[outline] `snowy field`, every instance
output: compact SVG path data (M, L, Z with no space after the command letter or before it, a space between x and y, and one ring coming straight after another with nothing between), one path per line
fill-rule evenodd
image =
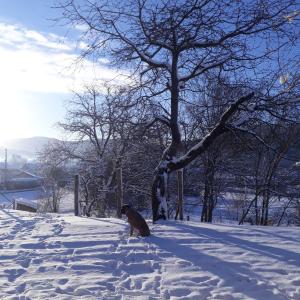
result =
M0 190L0 206L10 207L15 199L21 199L26 202L33 202L37 203L38 199L45 198L46 194L45 190L41 187L37 188L24 190Z
M0 210L0 299L160 299L261 299L265 300L288 299L300 299L300 228L264 228L229 225L205 224L190 222L171 221L150 226L153 234L147 238L128 237L128 227L125 221L116 219L89 219L65 215L40 215L10 210Z

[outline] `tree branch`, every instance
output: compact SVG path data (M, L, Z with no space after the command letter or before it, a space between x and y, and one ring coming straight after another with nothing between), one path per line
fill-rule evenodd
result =
M227 131L226 123L237 111L242 104L250 100L254 96L253 92L249 94L240 98L236 101L232 103L229 107L222 115L219 121L215 126L210 133L205 136L200 142L193 147L184 155L178 159L171 161L167 164L167 168L169 172L177 170L186 166L187 165L208 149L208 148L215 140L218 137Z

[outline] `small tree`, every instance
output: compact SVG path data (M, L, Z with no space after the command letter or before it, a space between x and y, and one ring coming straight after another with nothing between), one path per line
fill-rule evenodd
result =
M85 87L84 92L74 92L74 98L69 102L66 119L58 125L75 140L72 142L61 142L49 145L46 151L49 160L52 158L60 163L67 162L76 166L76 173L80 173L81 193L85 203L87 216L94 213L98 216L105 216L106 212L117 207L113 195L116 191L116 170L130 165L130 160L134 155L136 148L132 146L134 139L135 133L139 131L136 125L144 116L144 108L138 106L139 102L127 90L122 87L114 86L108 87L106 84L98 86L93 85Z
M243 156L240 157L248 170L243 173L248 177L247 188L251 191L254 196L250 202L240 221L241 224L253 207L254 211L253 222L257 225L268 225L270 218L270 208L273 200L282 198L291 200L293 196L294 185L294 179L290 175L289 166L290 156L289 151L291 147L298 143L299 130L299 126L292 124L288 124L279 121L271 123L261 123L256 130L260 132L260 136L263 137L264 143L259 143L249 137L249 145L253 146L249 153L252 161L245 161ZM283 210L287 210L286 201L283 201ZM277 200L274 202L279 206L279 201Z
M43 199L41 207L41 210L49 212L58 213L59 211L61 199L67 194L66 183L69 176L67 172L64 168L60 166L56 166L53 164L42 164L42 172L44 179L44 186L46 190L46 199Z

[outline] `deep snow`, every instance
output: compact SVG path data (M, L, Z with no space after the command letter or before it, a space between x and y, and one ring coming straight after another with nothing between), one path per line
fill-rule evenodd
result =
M268 228L219 224L207 224L191 222L170 221L154 225L150 224L153 235L147 238L128 237L129 229L125 221L112 218L108 219L99 219L76 217L69 215L40 215L10 210L0 210L0 299L198 299L261 299L265 300L290 299L300 299L300 228Z

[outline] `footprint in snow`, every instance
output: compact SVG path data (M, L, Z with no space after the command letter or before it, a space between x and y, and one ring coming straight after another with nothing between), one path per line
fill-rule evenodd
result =
M16 290L19 294L24 292L26 288L26 283L23 283L19 285L16 287Z
M44 273L46 271L46 267L42 266L41 266L36 270L39 272Z
M42 259L36 258L32 260L32 264L34 264L38 265L42 263Z
M58 280L58 284L65 285L68 281L69 283L69 279L63 278L62 278Z
M61 234L64 228L62 225L63 224L57 224L53 225L53 230L52 230L55 235L57 235Z
M63 272L67 269L63 266L57 266L55 269L58 271Z
M20 269L15 269L5 270L4 273L6 273L8 276L8 281L13 282L19 277L23 275L25 272L26 274L26 270L22 268L18 268Z
M300 286L300 279L295 279L297 280L294 280L293 279L292 284L296 286Z
M180 266L181 267L191 267L193 264L191 262L183 260L178 260L180 261L176 261L176 265Z
M22 266L22 267L26 269L30 266L31 260L30 258L23 258L22 260L22 258L16 261Z

